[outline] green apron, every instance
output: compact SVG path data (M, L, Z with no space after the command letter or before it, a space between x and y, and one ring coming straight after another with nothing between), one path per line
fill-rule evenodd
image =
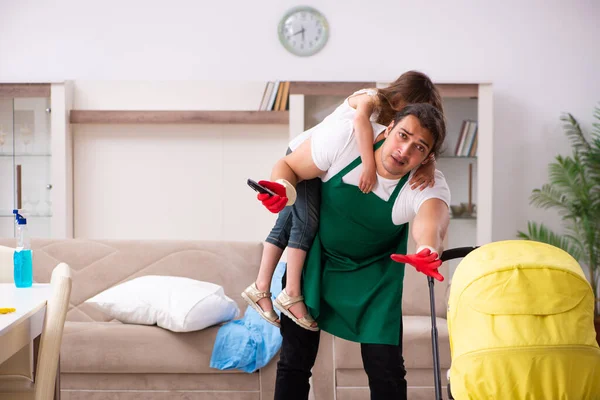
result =
M340 172L322 185L319 231L307 256L304 269L304 293L306 305L321 329L343 339L363 343L398 345L402 320L401 309L404 272L404 264L397 263L389 258L392 253L406 254L408 235L408 223L399 226L392 223L392 210L398 194L408 178L408 174L401 179L387 202L373 193L363 194L356 186L343 183L342 178L361 163L360 156ZM382 145L381 141L374 145L375 150Z

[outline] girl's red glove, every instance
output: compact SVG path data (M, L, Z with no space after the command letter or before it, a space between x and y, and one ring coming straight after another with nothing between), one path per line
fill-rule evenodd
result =
M438 253L433 252L433 254L429 248L425 248L416 254L407 255L399 254L393 254L390 256L393 261L412 265L417 271L441 281L445 278L437 271L442 262L438 257Z

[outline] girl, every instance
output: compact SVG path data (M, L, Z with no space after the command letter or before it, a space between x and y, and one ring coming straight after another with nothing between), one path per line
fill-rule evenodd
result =
M285 203L269 201L268 195L257 195L271 212L279 213L276 223L266 240L258 276L255 282L244 290L242 297L268 322L279 327L279 319L273 308L269 291L271 280L278 262L285 248L288 247L286 282L282 291L275 300L274 306L300 326L311 331L318 331L317 324L308 313L301 294L301 275L307 252L310 248L318 229L318 216L320 204L320 178L299 182L296 187L296 200L287 208ZM437 89L427 75L416 71L410 71L403 74L388 87L380 89L364 89L356 92L345 100L336 110L317 125L301 134L291 141L287 154L293 151L317 129L331 130L336 129L353 129L357 138L362 162L362 171L358 188L364 193L369 193L377 181L373 149L374 133L372 123L378 123L387 127L397 112L410 103L429 103L443 112L441 97ZM434 184L435 161L432 156L430 161L416 171L410 181L413 190L419 187L423 189ZM285 197L285 182L260 181L259 183L277 193L282 193Z

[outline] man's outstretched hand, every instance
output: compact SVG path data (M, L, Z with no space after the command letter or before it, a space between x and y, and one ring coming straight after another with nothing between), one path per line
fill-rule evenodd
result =
M393 254L390 256L393 261L412 265L417 271L441 281L445 278L437 271L442 262L438 257L437 253L432 253L430 249L426 248L415 254L406 255L400 254Z
M272 196L268 194L258 193L257 198L267 209L273 213L279 213L286 205L288 201L286 190L284 186L276 182L262 180L257 183L276 193L277 194Z

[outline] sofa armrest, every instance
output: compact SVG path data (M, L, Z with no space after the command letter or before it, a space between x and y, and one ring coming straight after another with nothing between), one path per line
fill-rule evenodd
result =
M311 390L315 400L327 400L335 398L334 391L335 373L334 336L321 330L320 336L319 349L316 361L312 373L312 381ZM308 397L312 400L313 397Z
M277 364L279 359L280 353L278 352L268 364L259 370L260 396L260 400L271 400L274 398L275 388L276 375L277 371Z

